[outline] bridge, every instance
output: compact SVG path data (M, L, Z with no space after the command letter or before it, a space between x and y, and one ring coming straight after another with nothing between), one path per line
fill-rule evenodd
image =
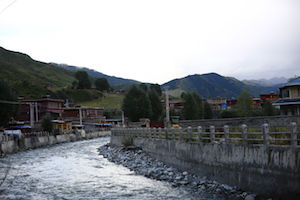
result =
M298 125L293 122L287 126L271 126L264 124L258 127L245 125L234 127L226 125L222 127L209 126L209 127L165 128L116 128L112 129L111 144L116 145L134 145L140 147L151 155L167 163L201 176L206 176L221 183L237 186L246 191L251 191L266 197L280 197L283 199L290 199L300 196L300 172L299 168L300 160L300 134Z

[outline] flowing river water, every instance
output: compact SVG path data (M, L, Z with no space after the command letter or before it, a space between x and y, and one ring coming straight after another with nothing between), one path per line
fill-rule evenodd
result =
M85 199L89 200L108 199L217 199L215 197L207 195L203 196L197 196L189 192L183 188L174 188L169 183L150 179L135 174L127 168L110 162L97 153L97 148L109 142L109 137L104 137L95 139L61 144L17 153L0 159L0 199L22 199L26 200L67 199L78 200Z

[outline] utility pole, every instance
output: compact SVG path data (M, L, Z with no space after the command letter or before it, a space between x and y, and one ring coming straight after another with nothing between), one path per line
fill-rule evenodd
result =
M30 107L30 125L32 129L34 126L34 113L35 103L31 102L29 103Z
M82 110L80 105L79 109L80 121L80 125L82 125Z
M166 91L166 121L167 127L169 125L170 121L169 105L169 99L168 90L169 86L166 86L164 87Z

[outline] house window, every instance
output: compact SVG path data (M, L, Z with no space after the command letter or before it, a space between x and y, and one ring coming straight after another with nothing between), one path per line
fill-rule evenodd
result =
M298 98L300 98L300 87L298 87Z
M282 98L286 98L289 97L289 89L286 89L282 90Z

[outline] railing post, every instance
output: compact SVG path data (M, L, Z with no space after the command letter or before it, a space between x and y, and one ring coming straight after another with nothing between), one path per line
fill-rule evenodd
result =
M293 147L297 147L298 143L297 138L297 124L295 122L291 122L291 126L290 124L291 128L290 127L291 135L291 146Z
M214 126L210 126L210 137L211 143L214 143L215 141L215 127Z
M182 127L180 127L178 128L179 134L179 141L183 141L183 136Z
M157 139L157 128L153 127L152 129L153 135L153 139Z
M263 124L262 129L263 127L263 137L264 145L269 146L270 142L269 141L269 131L268 124Z
M230 143L229 136L229 126L228 125L224 125L224 134L225 144L229 144Z
M244 124L241 126L242 130L242 143L243 145L247 145L248 144L247 135L247 125Z
M161 140L162 138L162 130L160 126L158 129L158 139Z
M191 126L188 126L188 141L192 141L192 130Z
M165 140L168 140L168 128L166 127L164 127L165 136Z
M202 143L202 126L198 126L197 131L198 129L198 143Z
M175 138L174 127L171 127L171 140L175 140Z

